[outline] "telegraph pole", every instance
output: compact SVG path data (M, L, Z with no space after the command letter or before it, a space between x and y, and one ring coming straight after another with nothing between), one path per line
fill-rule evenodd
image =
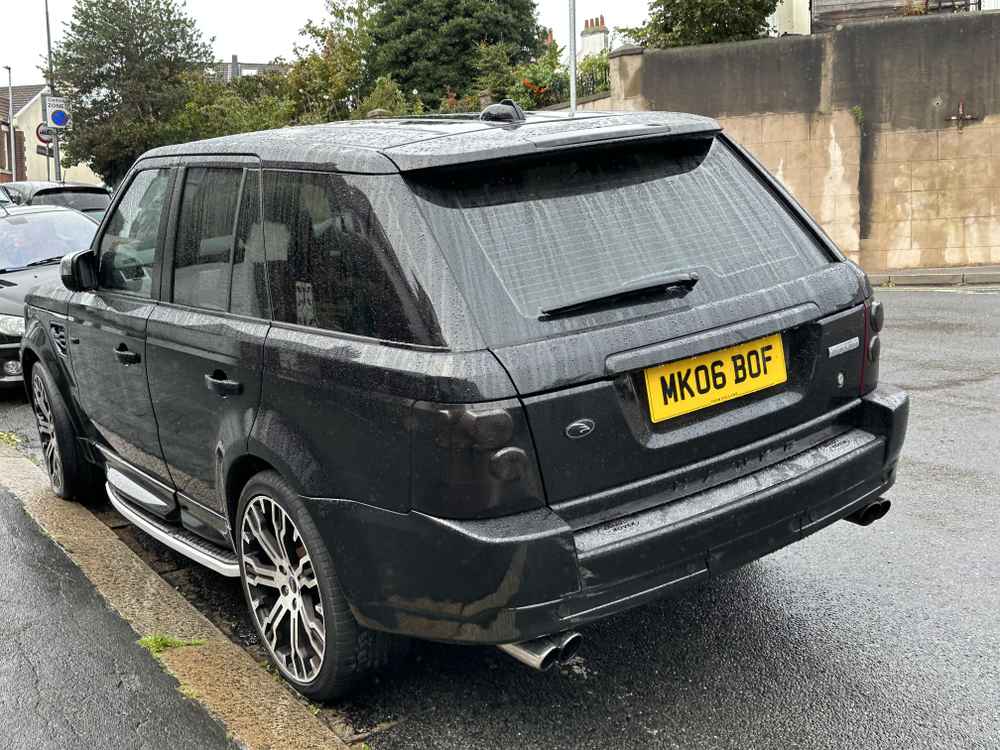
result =
M54 86L52 63L51 40L48 0L45 0L45 11L47 42L48 60L48 83L50 95L55 96L57 93ZM55 163L55 179L58 183L62 181L58 131L55 131L53 138L53 155ZM46 112L46 122L47 120L47 110Z
M576 85L577 71L576 48L575 0L569 0L569 50L570 72L570 117L574 117L576 113Z

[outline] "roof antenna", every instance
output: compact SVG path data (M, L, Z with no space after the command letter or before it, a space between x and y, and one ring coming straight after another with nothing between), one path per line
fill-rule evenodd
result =
M484 121L495 122L507 122L512 123L523 122L527 119L524 111L516 102L509 98L505 98L498 103L487 106L480 114L480 119Z

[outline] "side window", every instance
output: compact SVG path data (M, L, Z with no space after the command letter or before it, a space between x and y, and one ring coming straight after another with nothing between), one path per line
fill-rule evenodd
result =
M394 341L424 344L415 303L395 254L366 195L337 174L265 170L263 186L264 204L264 235L273 318L280 321Z
M174 252L173 302L208 309L225 310L229 304L230 264L243 169L229 168L208 168L198 167L186 169L179 215Z
M153 266L160 225L164 211L169 183L169 169L143 170L135 176L115 209L100 243L99 288L125 291L147 297L151 296Z
M236 244L234 250L229 310L234 313L260 318L269 318L269 308L265 264L264 235L260 204L260 170L248 170L245 175L236 234Z

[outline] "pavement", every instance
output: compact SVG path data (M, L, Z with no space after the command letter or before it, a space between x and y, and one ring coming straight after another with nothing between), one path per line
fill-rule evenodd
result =
M953 286L976 285L1000 285L1000 265L984 265L982 266L910 269L870 273L869 277L873 285L880 286Z
M12 493L0 489L0 590L5 591L0 639L0 746L13 750L131 748L174 750L181 748L233 748L223 725L211 718L202 706L177 692L177 684L137 642L137 635L104 601L82 573L52 541L42 534Z
M912 399L910 428L895 487L888 495L894 508L882 521L864 529L844 522L688 593L585 627L583 651L569 666L543 674L533 673L494 649L417 644L410 659L395 672L370 681L348 700L317 712L365 739L372 749L544 747L549 748L943 748L996 750L1000 745L1000 567L998 486L1000 482L1000 293L985 288L877 289L887 311L880 379L909 389ZM212 595L219 579L172 568L171 579L215 624L240 621L239 597ZM20 432L31 416L17 400L0 405L0 432ZM22 564L21 577L44 574Z

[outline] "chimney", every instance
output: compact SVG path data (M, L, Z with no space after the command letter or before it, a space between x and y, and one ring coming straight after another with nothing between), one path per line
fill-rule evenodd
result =
M607 27L605 25L605 20L603 15L604 14L600 15L600 27L602 30Z

